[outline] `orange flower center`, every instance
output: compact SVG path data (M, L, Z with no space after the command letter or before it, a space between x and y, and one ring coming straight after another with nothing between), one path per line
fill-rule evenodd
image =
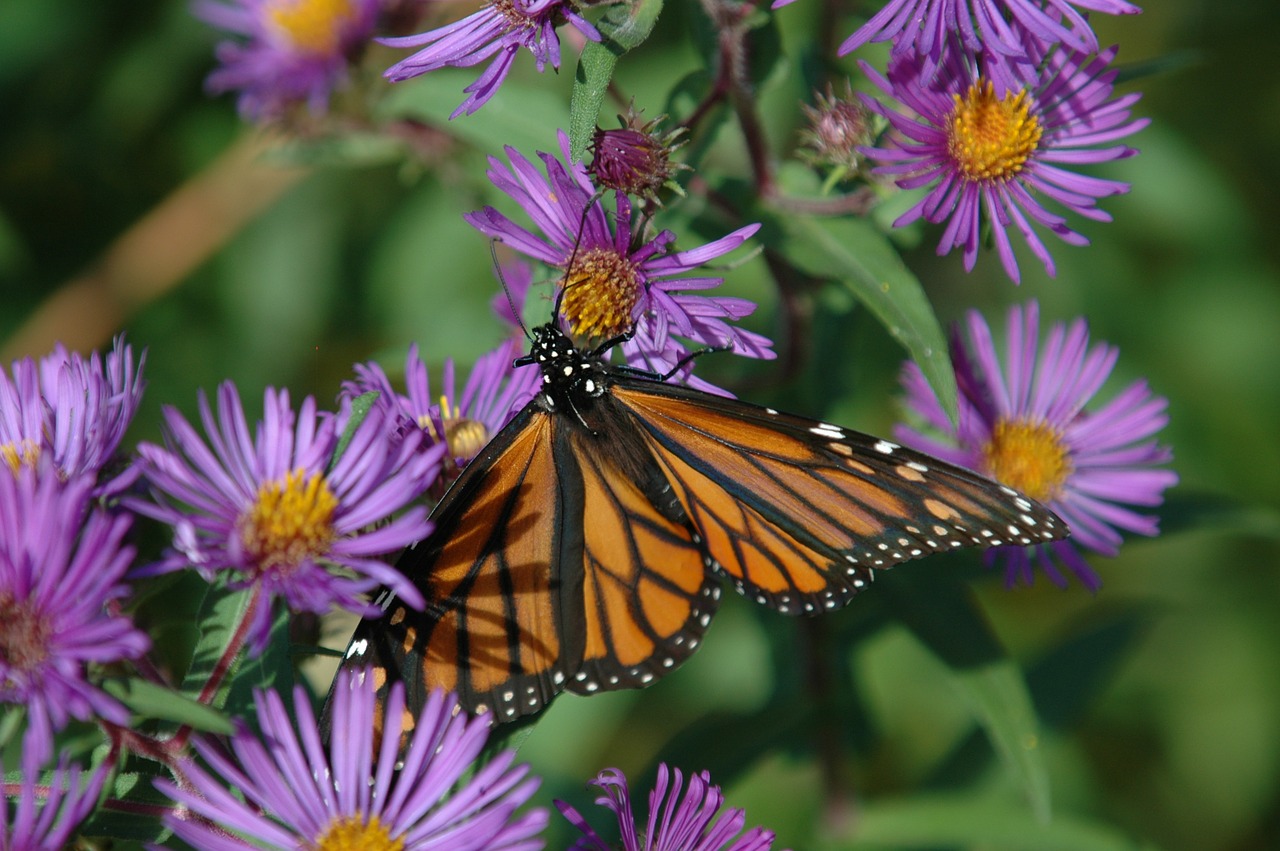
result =
M638 297L641 284L640 272L629 259L608 248L595 248L578 254L564 280L565 290L561 308L574 334L588 338L609 339L627 331L632 325L631 313Z
M1069 452L1058 430L1044 423L1021 420L1002 420L996 424L992 437L983 449L987 469L996 480L1039 501L1046 501L1059 495L1066 480L1073 470Z
M317 472L309 476L300 468L287 474L283 481L266 482L261 485L254 503L240 519L240 534L247 555L260 573L288 574L305 561L319 558L326 554L336 535L332 522L338 503L323 476Z
M954 94L954 108L947 122L948 147L951 159L965 180L972 182L1002 182L1016 177L1038 147L1043 131L1037 118L1030 113L1031 99L1026 90L1006 94L1001 100L996 97L994 87L990 81L972 84L964 98Z
M297 53L318 56L332 56L341 52L343 35L355 15L353 0L268 0L263 9L266 18L273 31L283 39Z

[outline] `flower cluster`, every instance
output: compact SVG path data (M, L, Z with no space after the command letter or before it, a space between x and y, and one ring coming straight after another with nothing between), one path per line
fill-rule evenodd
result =
M1080 553L1081 548L1112 557L1118 551L1122 531L1151 536L1157 534L1157 518L1129 508L1159 506L1164 490L1178 482L1177 474L1161 467L1171 459L1171 452L1152 438L1167 423L1166 400L1153 395L1144 381L1135 381L1107 403L1093 410L1086 408L1107 380L1119 355L1115 348L1101 343L1090 348L1087 323L1081 318L1068 325L1054 324L1041 346L1038 304L1033 301L1008 313L1006 359L1003 367L988 325L977 312L970 312L965 324L968 335L953 334L953 354L960 391L958 424L953 426L917 365L907 363L902 374L909 408L935 432L947 436L943 441L903 424L896 431L904 442L949 461L982 472L1048 505L1069 523L1073 538L1032 548L1000 547L988 551L987 562L1004 561L1008 583L1030 582L1036 563L1059 586L1067 583L1055 564L1063 564L1088 587L1096 590L1101 582Z
M1044 229L1070 245L1085 245L1089 240L1072 228L1063 212L1102 222L1111 218L1097 206L1100 199L1128 191L1128 184L1078 173L1077 167L1123 159L1138 152L1121 142L1149 123L1129 116L1139 94L1113 97L1115 46L1103 51L1080 9L1117 14L1137 14L1138 7L1119 0L969 0L941 3L926 0L892 0L840 47L845 54L870 41L891 41L889 65L883 75L863 61L861 67L887 100L862 95L865 106L885 120L889 129L879 144L858 148L902 189L925 190L922 198L893 223L903 227L921 219L945 226L938 254L961 248L966 271L974 267L984 228L989 228L1005 272L1017 283L1020 273L1008 231L1016 229L1051 276L1056 266L1037 230Z
M53 735L71 720L100 718L126 725L130 717L124 707L88 679L87 668L139 657L149 646L149 640L126 618L112 614L107 607L127 595L123 580L135 552L125 542L132 518L92 507L92 478L82 476L64 481L54 468L24 468L13 474L0 468L0 701L24 705L28 719L24 752L43 763L53 752Z
M133 351L120 337L103 359L96 352L86 358L58 344L53 353L37 362L29 357L15 362L8 373L0 369L0 460L15 474L20 467L51 467L65 480L84 476L103 479L95 489L96 496L110 496L126 488L134 476L126 467L117 472L111 464L126 430L137 409L143 389L141 357L135 368Z
M699 294L723 283L721 278L692 274L698 267L737 248L759 229L751 224L701 247L682 251L674 251L675 234L667 229L650 236L646 230L647 219L635 216L632 202L624 192L615 192L612 218L603 203L603 191L596 188L583 164L570 158L567 134L559 132L561 157L540 152L544 172L514 148L505 149L511 166L491 157L489 178L496 187L516 201L537 228L535 232L516 223L491 206L463 216L474 228L523 254L562 272L559 312L571 331L580 338L602 342L617 340L628 364L663 376L685 363L689 350L684 340L701 347L724 348L749 357L773 358L768 338L729 324L750 314L756 306L745 299ZM718 388L691 376L689 384L713 391Z
M455 700L441 691L433 693L409 730L404 724L405 702L403 685L390 688L385 707L379 707L371 679L341 674L334 686L331 729L343 731L325 745L305 689L294 690L292 714L277 691L257 691L259 736L242 729L232 738L230 754L210 741L197 740L194 746L210 769L206 770L188 758L177 769L185 784L157 780L157 786L182 806L165 819L176 835L196 848L236 849L275 848L400 848L406 851L506 849L510 851L529 851L543 847L538 835L548 821L545 809L517 812L539 786L525 766L514 766L514 751L499 753L467 778L486 742L489 723L460 714ZM243 799L228 792L228 785L243 794Z
M196 14L206 22L236 36L219 44L216 52L221 65L209 75L205 86L213 93L239 91L238 110L247 119L259 121L279 118L295 105L304 104L313 114L326 111L332 91L346 82L351 58L370 40L382 0L199 0L194 7Z
M251 436L236 387L228 381L219 388L216 414L202 393L198 407L206 439L174 408L165 408L166 446L144 443L138 447L139 465L154 494L152 500L130 499L131 508L174 527L174 546L163 559L135 573L141 576L194 568L209 576L229 572L232 588L253 588L286 601L293 609L322 613L335 603L360 614L376 613L363 595L379 586L389 587L410 605L421 607L423 600L413 583L383 560L426 536L430 528L423 506L409 507L389 522L379 522L403 509L428 489L439 473L443 446L419 452L420 435L416 430L395 441L388 439L389 416L376 406L355 426L340 457L334 454L351 418L319 412L309 396L295 414L286 391L265 391L263 418ZM265 642L268 608L259 605L250 631L257 648ZM348 569L343 574L331 570L330 564Z

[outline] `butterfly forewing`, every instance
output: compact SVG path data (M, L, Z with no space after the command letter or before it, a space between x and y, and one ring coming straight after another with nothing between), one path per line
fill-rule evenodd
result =
M504 429L454 484L434 514L435 534L402 555L397 567L416 583L428 602L424 611L416 612L395 601L380 621L362 623L360 630L379 634L383 641L367 645L375 655L348 653L347 664L387 668L389 676L410 682L410 694L438 687L456 692L467 708L478 713L516 704L540 708L562 689L568 662L581 652L581 627L576 633L564 624L581 624L580 613L564 613L563 587L552 569L581 548L581 534L563 530L553 516L562 500L565 482L556 467L550 435L555 423L544 411L527 409ZM351 647L363 648L359 631Z
M651 440L654 455L670 477L710 556L738 590L784 612L803 613L841 606L870 580L873 570L933 552L962 546L1037 543L1063 536L1059 520L1042 506L969 471L858 432L663 383L633 380L614 386L612 395L632 412Z

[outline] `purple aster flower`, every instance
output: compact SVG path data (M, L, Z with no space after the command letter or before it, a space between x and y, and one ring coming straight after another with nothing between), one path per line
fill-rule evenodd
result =
M381 733L374 733L378 710L371 678L340 674L334 690L333 729L339 731L325 748L305 689L295 688L296 731L282 697L266 690L257 693L261 739L242 729L230 742L234 760L226 751L198 738L193 743L212 773L187 760L180 768L183 786L160 780L156 785L182 806L165 821L179 837L195 847L220 851L266 848L401 848L405 851L507 849L539 849L548 814L542 808L516 813L538 787L538 779L528 776L527 766L513 766L514 751L501 752L464 780L486 744L488 722L461 713L454 697L438 690L430 695L411 732L402 726L405 711L404 690L399 682L390 687ZM409 744L401 751L402 736Z
M238 109L243 117L253 120L278 118L292 106L304 102L313 114L326 112L330 93L347 81L349 59L371 38L381 0L199 0L195 5L195 14L206 22L241 37L219 43L216 53L221 65L206 78L206 89L215 93L239 90Z
M111 461L138 406L144 386L140 376L144 355L135 369L132 349L118 337L104 361L96 351L86 359L58 344L54 352L37 363L29 358L13 362L10 373L0 370L0 457L15 473L20 466L37 466L47 460L63 477L98 476ZM94 495L113 495L128 486L133 476L131 472L107 478Z
M457 390L454 362L447 358L444 369L443 391L439 397L433 397L427 370L416 344L411 346L405 364L406 396L396 393L382 367L372 362L355 366L356 379L344 383L340 398L349 399L371 391L380 393L376 405L384 409L388 417L401 422L403 428L424 431L424 449L444 442L460 471L540 388L539 370L513 368L513 361L523 353L520 341L510 340L478 359L461 392Z
M1017 283L1019 272L1006 229L1016 227L1051 276L1056 271L1052 259L1031 223L1044 227L1069 244L1084 245L1089 241L1066 225L1066 219L1043 206L1045 199L1087 218L1109 222L1110 216L1096 206L1099 199L1128 191L1128 184L1079 174L1068 168L1126 158L1138 151L1117 141L1147 126L1148 119L1131 120L1129 110L1141 95L1137 93L1111 99L1116 71L1107 68L1117 51L1114 47L1093 58L1063 48L1033 55L1033 64L1004 62L990 54L976 60L955 48L946 53L943 73L926 78L922 58L904 54L891 59L887 79L862 62L863 69L884 92L908 108L909 114L894 111L867 96L867 106L888 120L893 131L890 147L862 149L869 157L884 164L875 171L894 176L899 187L910 189L929 187L923 198L893 223L900 227L922 218L933 223L948 222L937 251L940 255L962 246L966 271L976 262L983 218L988 222L1005 271Z
M519 226L490 206L463 217L482 233L552 267L565 270L560 312L574 334L596 341L612 339L633 328L634 335L620 345L626 359L631 365L666 374L689 351L674 334L701 346L726 347L749 357L773 358L769 339L728 324L754 312L755 304L744 299L689 293L711 289L722 283L722 277L687 276L698 267L739 247L760 227L753 223L702 247L685 251L672 251L675 234L666 229L650 240L632 232L632 207L625 195L616 194L616 213L612 223L581 163L569 159L567 134L559 133L562 158L540 152L547 175L509 146L510 169L491 157L490 181L521 205L542 235ZM717 389L693 377L689 384L711 390Z
M155 502L131 500L132 508L175 527L174 549L160 561L137 572L141 576L193 567L209 577L218 571L233 570L232 588L259 587L297 610L324 612L334 603L365 616L377 611L363 600L363 594L383 584L414 606L423 602L414 585L382 559L425 537L430 528L424 507L414 506L387 522L381 522L423 494L439 473L442 449L420 452L418 432L390 440L388 417L375 406L358 426L342 456L334 463L333 454L346 424L344 418L318 413L313 398L306 398L296 416L286 391L266 390L263 418L251 436L235 385L228 381L219 388L217 417L201 393L199 407L207 442L174 408L165 408L166 446L140 444L139 465L155 493ZM261 647L270 621L261 605L253 629L255 646ZM350 569L342 576L327 568L327 564Z
M149 646L148 639L126 618L108 614L107 604L124 596L128 589L121 583L135 551L123 543L132 517L91 508L93 481L83 476L64 481L55 469L23 467L14 474L0 473L0 700L26 706L28 723L24 751L39 763L51 756L53 734L71 719L89 720L98 717L127 726L130 715L123 706L88 681L85 668L92 664L108 664L141 656Z
M981 472L1048 505L1070 525L1072 538L1032 548L1000 547L987 552L988 563L1005 561L1007 582L1032 581L1034 564L1039 564L1054 583L1067 584L1054 562L1063 564L1093 591L1101 582L1079 552L1082 548L1113 557L1119 549L1122 531L1152 536L1157 534L1157 518L1128 507L1160 505L1163 491L1178 482L1175 472L1157 468L1170 460L1171 452L1151 439L1166 423L1166 399L1152 395L1145 381L1135 381L1104 405L1085 410L1113 370L1118 350L1102 343L1091 347L1085 320L1055 324L1040 346L1037 302L1010 309L1007 328L1007 356L1003 368L986 322L974 311L967 318L968 341L953 332L953 354L960 391L958 427L953 427L917 366L908 363L902 373L909 408L948 440L939 440L902 425L896 431L903 441L944 459Z
M64 754L48 783L40 783L39 761L24 753L21 780L13 785L5 784L5 797L15 802L11 813L9 807L0 803L0 848L15 851L33 851L73 847L71 840L74 832L94 808L107 774L107 765L100 766L81 783L82 774L78 767L70 767Z
M599 32L577 13L577 4L571 0L492 0L481 10L455 23L413 36L379 40L390 47L423 48L389 68L384 76L397 83L446 66L471 67L494 57L478 79L463 89L468 96L450 117L473 113L491 99L506 77L520 48L527 48L533 55L540 73L548 65L558 70L560 65L560 42L555 30L558 25L568 22L586 38L597 42L601 40Z
M1141 8L1122 0L944 0L890 0L883 9L850 36L837 51L844 55L869 42L893 41L894 53L916 53L924 59L931 75L939 65L950 38L958 36L968 52L977 53L984 49L1012 57L1023 56L1028 35L1045 44L1062 44L1074 50L1086 53L1097 52L1099 44L1081 9L1111 14L1138 14Z
M745 810L732 808L721 814L724 798L719 786L712 785L707 771L690 775L688 787L682 799L682 775L679 769L670 770L662 763L658 771L657 782L649 797L648 818L642 833L638 831L631 805L626 777L617 769L605 769L591 783L603 792L596 802L612 811L618 820L622 851L769 851L776 835L761 827L756 827L739 836L745 824ZM607 844L574 808L561 801L555 803L565 817L585 835L572 847L577 851L609 851L620 846Z

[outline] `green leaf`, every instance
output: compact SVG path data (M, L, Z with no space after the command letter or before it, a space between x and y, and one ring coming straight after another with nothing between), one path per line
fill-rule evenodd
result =
M234 732L234 726L228 718L216 709L162 686L141 679L108 679L103 684L103 690L116 698L137 715L174 722L199 730L226 735Z
M285 606L276 606L268 640L262 652L241 660L229 681L225 704L226 711L233 716L246 718L257 728L257 702L252 689L274 689L285 697L285 705L291 707L291 693L295 683L296 663L294 657L294 648L289 639L290 613Z
M329 465L329 471L332 471L347 448L356 430L367 416L380 394L376 391L371 391L360 395L351 401L351 415L335 448L334 453Z
M617 4L610 7L597 25L603 41L587 43L579 59L570 106L569 130L571 156L576 161L584 158L590 141L599 122L599 117L618 59L625 53L641 44L649 35L663 7L663 0L639 0L639 2Z
M920 367L950 418L956 420L957 390L945 336L920 282L905 266L890 242L876 226L867 220L848 217L822 218L791 214L775 214L767 217L760 239L782 253L792 265L811 276L839 281L872 312L893 337L900 342Z
M999 757L1011 771L1026 796L1037 819L1047 823L1052 812L1048 771L1040 747L1039 724L1027 684L1020 667L1006 656L971 594L961 584L949 580L944 574L934 573L930 582L886 583L893 590L895 609L914 635L948 666L954 687L962 694ZM924 579L917 570L915 579Z
M895 801L867 802L859 812L856 835L860 847L874 843L900 848L977 847L989 849L1012 849L1016 851L1137 851L1151 846L1137 844L1113 828L1082 818L1058 816L1048 823L1041 822L1016 805L1000 800L949 797Z
M78 829L82 836L105 837L150 844L159 843L169 835L169 831L160 820L160 813L174 807L174 803L153 786L153 781L162 774L123 772L115 776L107 798Z

